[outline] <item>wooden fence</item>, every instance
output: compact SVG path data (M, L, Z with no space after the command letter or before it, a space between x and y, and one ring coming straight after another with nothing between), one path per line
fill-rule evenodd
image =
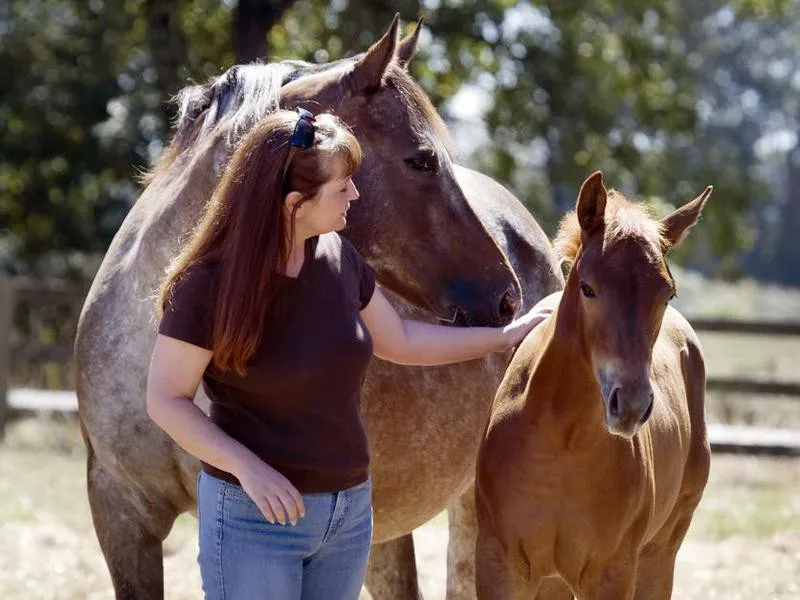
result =
M771 337L800 337L800 322L780 322L722 319L711 319L699 318L690 320L693 327L697 332L759 335ZM709 377L706 384L707 390L716 392L761 395L771 395L788 396L800 400L800 382L775 382L742 377Z
M17 389L9 392L7 388L11 373L12 353L16 352L35 359L62 361L72 355L71 340L45 344L34 341L13 343L11 334L19 305L58 305L64 307L74 317L70 327L74 327L87 290L83 288L49 286L31 284L0 277L0 439L12 411L40 410L69 411L77 409L74 393L67 391L49 392L41 390ZM719 425L713 425L709 430L713 450L720 452L800 456L800 430L773 429ZM744 334L774 337L794 336L800 338L800 322L774 322L699 318L689 320L697 332ZM778 382L739 377L708 377L707 389L712 392L758 395L778 395L800 399L800 382Z
M72 342L80 310L88 290L85 286L49 285L0 276L0 439L2 439L7 421L15 411L48 408L48 402L40 403L44 397L52 395L47 392L37 393L9 389L15 363L26 362L42 364L47 363L64 365L72 360ZM60 407L74 406L73 402L64 402L65 394L75 396L69 392L60 392ZM72 381L61 382L71 386ZM48 335L41 335L45 329Z

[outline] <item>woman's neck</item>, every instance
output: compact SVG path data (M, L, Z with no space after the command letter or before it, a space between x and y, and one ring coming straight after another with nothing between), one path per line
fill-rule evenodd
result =
M305 258L305 248L306 242L311 236L300 230L296 227L292 237L292 246L289 251L285 268L286 274L293 277L297 276L303 265Z

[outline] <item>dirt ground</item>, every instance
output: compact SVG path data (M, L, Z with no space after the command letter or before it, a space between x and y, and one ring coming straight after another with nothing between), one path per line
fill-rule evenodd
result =
M113 599L107 571L92 529L86 496L83 454L74 422L29 419L13 423L0 447L0 598L5 600L30 599ZM678 559L674 598L694 600L800 599L800 461L716 456L713 464L711 481ZM178 600L200 599L201 595L196 559L195 520L186 514L180 518L165 545L165 565L167 598ZM444 599L447 519L442 515L415 532L421 581L426 599Z

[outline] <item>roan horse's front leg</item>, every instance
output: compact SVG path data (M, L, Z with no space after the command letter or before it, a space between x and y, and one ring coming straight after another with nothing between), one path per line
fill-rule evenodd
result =
M373 600L421 600L422 597L419 590L412 533L378 544L372 545L366 578L366 586Z
M447 600L475 600L476 596L475 577L475 553L477 537L477 522L475 508L475 487L471 485L448 508L449 527L447 565Z
M474 487L470 486L448 509L449 523L449 534L447 564L447 600L472 600L476 599L475 582L475 549L477 533L474 499ZM374 600L401 600L421 598L418 583L412 536L408 534L394 540L373 546L371 551L366 586Z

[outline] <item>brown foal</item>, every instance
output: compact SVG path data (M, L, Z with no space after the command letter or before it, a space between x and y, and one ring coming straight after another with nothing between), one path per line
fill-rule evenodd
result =
M557 307L553 315L527 337L511 361L496 397L477 466L477 504L479 527L476 560L479 599L536 598L540 599L583 598L594 600L663 599L671 596L675 558L707 481L711 458L704 416L705 369L699 342L688 322L667 303L675 295L675 284L663 256L698 219L712 188L660 221L652 220L642 206L630 202L617 192L606 190L599 171L582 183L576 210L564 219L555 246L573 265L564 291L542 301Z

